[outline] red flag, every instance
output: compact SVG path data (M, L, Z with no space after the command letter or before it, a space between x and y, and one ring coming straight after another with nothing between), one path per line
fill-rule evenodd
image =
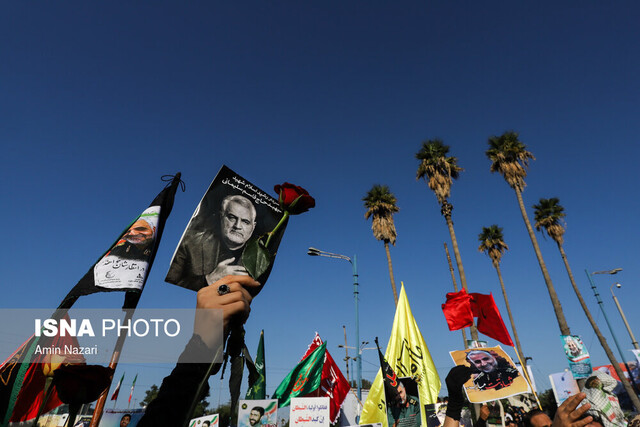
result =
M350 390L350 386L327 349L322 372L320 388L306 396L322 397L328 396L330 399L330 418L332 423L336 423L339 417L340 412L340 408L346 396ZM324 342L316 332L315 337L301 360L305 359L314 350Z
M514 344L504 323L491 293L488 295L476 293L470 293L472 300L471 305L474 316L478 317L477 326L478 331L506 345L514 347Z
M46 378L44 369L48 371L56 368L60 363L85 363L84 356L78 355L62 354L65 347L78 347L78 340L74 337L58 335L52 338L41 337L38 344L42 348L56 348L61 350L59 355L40 354L32 356L31 362L26 369L22 382L22 386L19 392L10 418L11 422L27 421L36 417L44 396ZM11 356L0 366L0 376L2 380L3 392L10 393L14 380L20 380L19 373L22 364L26 363L23 359L35 340L33 335ZM42 413L52 410L62 404L54 387Z
M473 325L473 315L471 307L471 297L463 288L460 292L450 293L446 295L447 299L445 304L442 304L442 309L448 324L449 329L452 331L461 329L465 327L469 327Z

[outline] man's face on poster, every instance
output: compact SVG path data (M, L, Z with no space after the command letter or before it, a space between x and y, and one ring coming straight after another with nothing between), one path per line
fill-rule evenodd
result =
M139 219L132 225L124 236L123 236L126 241L139 247L143 247L149 244L153 240L154 234L153 230L149 224L146 220Z
M252 409L249 416L249 422L251 426L255 426L255 425L259 424L260 420L262 416L260 412L256 409Z
M250 239L255 227L255 210L246 207L239 203L231 200L224 209L221 220L221 230L222 238L225 244L229 249L233 250L241 248Z
M130 424L131 418L129 415L124 415L121 419L120 423L120 427L126 427Z
M399 382L397 389L399 394L401 404L405 404L407 400L407 396L406 389L403 384L402 382Z
M478 352L470 355L469 360L474 364L476 368L483 372L488 373L494 371L497 367L497 361L494 356L487 352Z
M580 354L580 350L574 340L569 339L569 340L566 341L567 347L571 355L575 356L579 354Z

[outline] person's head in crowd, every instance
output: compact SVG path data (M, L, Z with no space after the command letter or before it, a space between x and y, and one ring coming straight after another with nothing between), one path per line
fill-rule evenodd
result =
M539 409L533 409L527 413L524 417L524 423L525 427L551 427L552 421L550 417L543 411Z

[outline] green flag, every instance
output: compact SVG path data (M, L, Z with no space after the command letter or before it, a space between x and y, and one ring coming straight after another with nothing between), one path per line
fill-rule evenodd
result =
M247 392L246 397L247 400L260 400L266 398L266 373L265 366L264 343L264 329L261 333L255 361L255 366L259 377L256 380Z
M326 341L319 346L306 358L301 361L287 376L278 387L272 396L273 399L278 399L278 403L280 408L288 406L292 397L304 396L317 389L320 385L326 350Z

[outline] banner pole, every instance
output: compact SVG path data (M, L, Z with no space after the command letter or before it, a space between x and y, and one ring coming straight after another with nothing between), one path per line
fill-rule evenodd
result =
M113 379L113 375L110 380L109 385L103 392L98 399L91 420L90 427L98 427L103 413L104 408ZM115 372L127 334L118 335L118 339L114 348L111 359L109 364L109 368L112 368ZM124 321L125 324L132 319L135 309L126 309ZM115 402L114 404L114 410L115 408Z
M541 404L536 393L529 377L526 365L524 365L522 360L521 359L519 352L514 348L515 352L517 356L523 371L524 376L530 387L538 405L541 410L543 409Z

